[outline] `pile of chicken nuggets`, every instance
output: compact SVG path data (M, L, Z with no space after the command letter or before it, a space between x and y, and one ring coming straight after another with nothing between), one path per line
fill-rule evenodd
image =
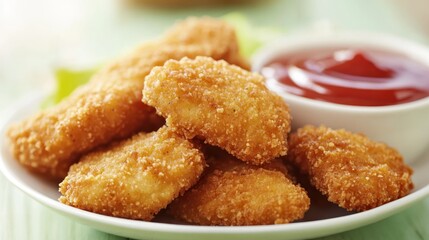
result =
M306 126L291 133L291 118L287 104L278 96L266 89L263 76L248 71L250 66L240 55L234 29L223 21L206 18L189 18L176 24L160 38L143 44L130 53L102 69L85 85L80 87L61 103L11 126L8 133L12 153L19 162L30 170L60 181L59 190L62 195L58 201L68 205L93 212L117 217L151 221L162 208L173 217L190 223L204 225L257 225L289 223L303 218L311 204L306 190L297 182L296 173L304 176L330 201L350 211L364 211L405 196L412 190L411 171L397 151L382 143L372 141L363 135L351 133L344 130L334 130L324 126Z

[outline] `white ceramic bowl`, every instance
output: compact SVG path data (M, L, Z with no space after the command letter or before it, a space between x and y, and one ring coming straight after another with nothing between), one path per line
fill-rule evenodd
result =
M293 120L292 125L294 129L307 124L319 125L323 124L334 129L343 128L350 131L363 133L374 140L383 142L395 148L403 155L406 162L410 163L422 154L429 144L429 97L408 103L396 105L371 107L359 106L351 106L319 101L298 96L285 92L280 84L275 81L266 80L269 89L279 94L290 107ZM284 54L314 48L347 48L372 49L402 54L429 67L429 48L419 44L387 35L357 32L349 32L347 33L334 33L322 35L299 35L282 38L268 44L257 52L252 62L253 70L259 72L266 63Z

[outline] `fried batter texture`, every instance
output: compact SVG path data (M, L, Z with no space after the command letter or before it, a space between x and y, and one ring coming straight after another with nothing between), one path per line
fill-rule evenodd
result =
M243 67L248 66L239 55L234 29L222 21L206 18L191 18L178 23L160 39L144 44L129 54L104 68L92 78L90 82L78 89L65 100L52 108L42 111L31 117L10 127L7 134L10 140L13 155L19 162L31 170L54 178L63 179L71 165L83 154L97 147L108 143L113 140L125 139L142 130L148 131L155 130L163 124L163 119L155 115L155 110L141 102L144 78L154 66L158 66L170 59L180 59L186 56L192 58L202 55L225 60Z
M280 97L271 92L265 87L263 77L256 73L252 73L235 66L231 65L224 61L216 61L208 57L198 57L193 60L185 57L179 61L169 60L161 67L155 67L146 78L143 93L143 102L156 108L157 112L166 118L166 124L189 139L196 137L211 145L219 146L238 158L248 163L258 165L268 162L276 157L286 155L287 151L287 135L290 130L290 117L288 107Z
M309 125L297 130L296 133L291 134L290 139L288 158L298 166L302 172L309 175L310 181L317 189L327 196L329 200L350 211L362 211L370 209L405 196L412 190L413 184L411 179L412 171L403 161L402 156L394 149L382 143L372 141L363 135L350 133L344 130L333 130L324 126L317 127Z
M149 133L140 133L129 139L118 142L82 157L81 161L71 166L69 174L60 185L61 196L59 202L82 209L106 215L125 218L147 220L151 220L158 211L164 208L174 199L196 183L205 166L204 155L188 141L178 136L164 127L155 132Z
M235 31L233 27L225 22L217 19L207 17L199 18L191 17L186 20L178 23L169 31L164 35L163 40L172 45L181 45L185 44L190 45L196 44L198 48L206 48L205 52L199 56L208 56L218 60L222 59L228 62L228 63L236 65L246 70L250 70L250 64L243 56L239 54L239 47Z
M200 225L258 225L287 223L302 218L305 212L309 209L310 201L304 189L294 184L287 175L286 168L278 158L268 164L260 166L248 165L225 153L207 159L210 166L196 186L187 191L183 196L176 199L168 208L168 213L176 218Z

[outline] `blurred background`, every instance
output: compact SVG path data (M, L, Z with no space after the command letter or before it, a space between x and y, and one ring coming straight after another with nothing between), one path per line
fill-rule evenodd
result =
M363 30L389 33L428 44L429 25L428 15L424 12L429 8L429 1L425 0L404 1L400 0L357 0L353 1L333 0L265 0L230 0L199 0L72 0L0 0L0 108L4 108L11 101L39 88L49 89L54 85L53 72L58 67L77 69L87 68L102 63L131 48L141 41L155 37L177 20L190 15L206 15L219 17L232 12L240 13L254 26L273 27L283 34L292 34L298 31L319 31L324 29L347 30Z

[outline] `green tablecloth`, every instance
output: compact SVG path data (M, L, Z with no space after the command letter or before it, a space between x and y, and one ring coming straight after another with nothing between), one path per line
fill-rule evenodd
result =
M245 14L254 24L280 27L289 33L296 31L310 30L314 22L328 22L341 29L356 29L387 32L427 43L425 36L387 0L342 1L338 0L254 1L250 4L233 6L213 7L202 7L189 9L131 8L119 1L47 1L2 0L0 4L0 111L35 89L51 89L53 85L52 69L59 66L76 67L92 66L131 48L139 42L157 35L177 19L190 15L205 15L220 16L232 11L239 11ZM56 213L28 197L10 183L0 173L0 239L38 240L47 239L123 239L119 237L103 233L75 222ZM429 239L429 197L423 201L398 214L377 223L347 232L323 238L331 240L340 239Z

